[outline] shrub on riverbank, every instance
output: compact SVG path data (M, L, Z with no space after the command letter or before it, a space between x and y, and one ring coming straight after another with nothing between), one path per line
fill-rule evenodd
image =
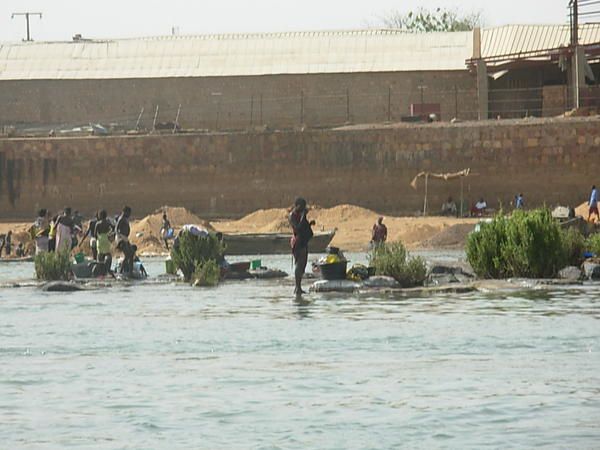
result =
M212 287L217 286L220 280L220 270L218 265L215 260L210 260L198 264L194 273L192 276L192 279L194 286L208 287Z
M194 236L189 233L183 233L178 239L177 245L174 245L171 251L171 258L175 267L183 273L185 281L190 282L194 273L198 267L209 261L220 261L223 257L224 251L224 247L222 243L216 236L211 234L205 237Z
M570 231L563 231L558 223L553 219L549 210L545 208L531 211L516 211L509 217L498 215L489 223L481 223L479 231L471 233L467 241L466 250L468 260L478 277L497 279L514 277L537 278L555 278L560 270L570 264L578 265L583 253L583 239L576 230Z
M373 249L369 257L371 266L374 267L377 275L388 276L392 277L401 284L402 287L409 287L422 286L426 280L427 272L425 261L419 257L411 257L408 253L404 245L399 241L394 243L386 243L378 245Z
M563 242L568 262L568 265L575 266L579 266L583 263L586 246L587 241L581 232L574 228L570 228L563 231Z
M600 256L600 233L596 233L589 236L585 244L587 250L597 256Z
M34 260L36 276L38 280L51 281L68 280L72 274L70 255L68 252L44 252L36 255Z

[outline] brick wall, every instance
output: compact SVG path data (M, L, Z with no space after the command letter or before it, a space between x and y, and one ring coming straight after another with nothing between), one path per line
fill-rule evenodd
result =
M449 172L471 167L473 175L464 181L465 198L470 202L483 195L493 207L509 203L517 192L523 192L528 205L555 204L578 204L585 200L592 183L600 184L600 119L573 118L559 120L535 119L521 121L481 122L411 126L354 127L349 129L262 133L232 133L162 136L19 139L0 139L0 219L31 218L36 208L47 207L54 211L67 205L88 213L102 206L114 212L125 203L130 204L138 217L165 204L185 206L206 217L237 216L257 209L289 205L300 193L312 202L327 206L343 203L353 203L387 213L413 213L422 207L423 185L416 192L408 185L415 174L422 170ZM460 181L432 181L429 186L431 206L437 208L448 195L460 197Z
M291 75L240 77L98 80L0 81L0 125L29 124L62 124L71 126L96 122L107 125L113 122L125 122L133 128L143 107L142 125L150 130L157 105L159 122L173 122L181 103L180 122L184 128L220 130L243 130L259 125L267 125L273 128L285 128L298 127L302 122L310 126L322 127L347 123L374 123L388 120L388 112L392 120L408 115L411 103L440 103L444 119L449 120L457 116L463 119L477 118L475 78L466 71L422 72Z

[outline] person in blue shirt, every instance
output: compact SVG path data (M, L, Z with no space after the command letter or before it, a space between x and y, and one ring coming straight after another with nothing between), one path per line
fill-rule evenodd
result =
M518 209L523 209L524 207L524 198L522 193L521 193L517 195L515 199L515 208Z
M600 215L598 209L598 199L596 185L592 186L592 191L590 196L589 205L589 209L588 222L592 220L591 219L592 215L596 215L596 219L600 220Z

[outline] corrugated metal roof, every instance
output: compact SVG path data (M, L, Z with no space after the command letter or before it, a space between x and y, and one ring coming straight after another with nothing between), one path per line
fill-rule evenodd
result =
M365 72L465 70L465 62L472 54L473 41L471 32L414 34L393 30L359 30L355 31L337 31L156 37L99 41L41 42L0 44L0 80L53 79L96 79L231 76Z
M508 55L529 54L566 47L570 45L571 38L569 25L509 25L500 27L483 29L481 33L481 44L482 58L491 58ZM600 43L600 24L582 24L580 28L580 45L586 45Z

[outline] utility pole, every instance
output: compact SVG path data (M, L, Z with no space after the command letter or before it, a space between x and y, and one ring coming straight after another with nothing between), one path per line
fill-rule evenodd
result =
M40 20L42 17L42 13L34 12L25 12L23 13L12 13L11 19L14 19L16 15L17 16L25 16L27 29L27 36L26 41L28 42L32 41L31 37L30 28L30 16L39 16Z
M579 21L579 9L578 0L571 0L571 6L572 10L571 17L571 23L572 27L571 34L571 43L574 47L578 45L579 35L578 31Z
M580 80L581 76L580 72L581 68L581 58L579 47L579 0L571 0L570 7L571 5L571 45L573 52L572 62L573 72L572 72L574 92L573 91L574 108L576 109L580 108L580 92L581 84Z

